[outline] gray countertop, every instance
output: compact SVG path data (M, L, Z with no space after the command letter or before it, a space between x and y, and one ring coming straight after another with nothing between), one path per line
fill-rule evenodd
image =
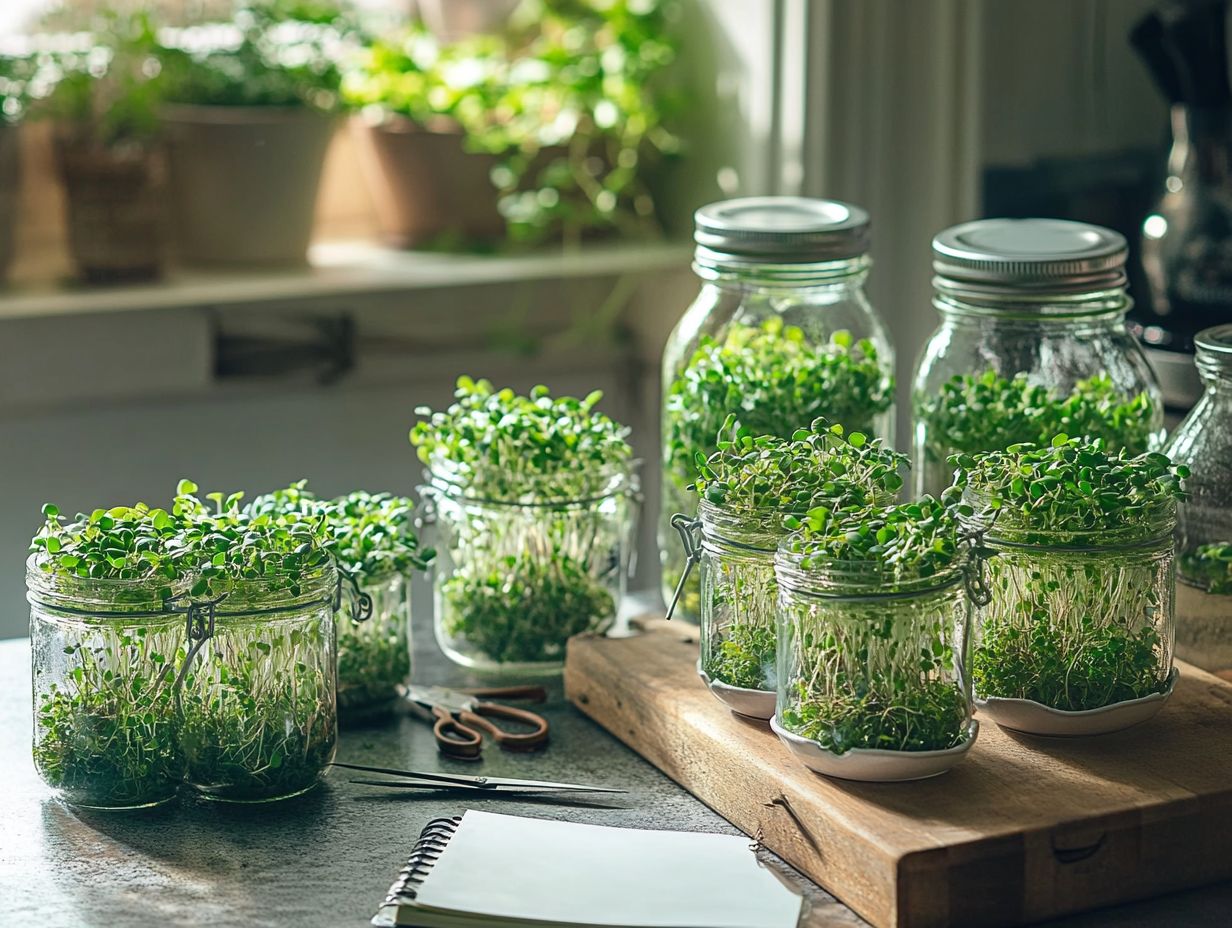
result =
M0 926L135 928L154 925L260 926L278 924L362 928L374 911L426 821L465 809L468 798L407 796L354 785L336 770L319 789L297 799L260 807L223 805L190 799L148 812L107 813L75 811L56 800L36 776L29 754L31 722L28 641L0 641ZM721 818L563 702L558 683L544 712L552 726L552 744L541 754L517 755L488 750L481 766L439 758L428 727L406 716L344 731L337 759L378 765L620 785L630 792L599 804L560 805L495 799L472 806L511 813L610 825L737 833ZM1232 883L1069 919L1054 924L1068 928L1195 928L1230 924ZM852 912L789 870L808 898L806 928L864 925ZM462 683L462 678L421 635L416 648L416 678L423 682Z

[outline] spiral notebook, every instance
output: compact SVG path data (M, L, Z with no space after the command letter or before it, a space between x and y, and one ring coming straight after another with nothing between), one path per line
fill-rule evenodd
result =
M433 820L425 829L372 923L383 928L591 928L795 928L802 904L801 896L757 860L746 838L711 834L628 829L535 819L468 810L461 817Z

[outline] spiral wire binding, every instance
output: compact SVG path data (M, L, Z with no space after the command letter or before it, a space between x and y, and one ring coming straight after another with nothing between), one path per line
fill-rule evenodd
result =
M390 889L381 908L415 900L419 890L462 821L461 816L433 819L425 826L404 867Z

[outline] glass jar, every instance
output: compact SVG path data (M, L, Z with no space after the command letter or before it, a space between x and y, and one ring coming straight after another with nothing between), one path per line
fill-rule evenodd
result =
M563 665L566 641L576 633L605 631L614 621L627 585L636 485L632 474L622 471L596 476L597 494L587 499L569 499L553 496L550 481L515 500L490 500L470 496L466 485L431 472L424 491L438 535L434 575L435 635L444 653L458 664L481 671L520 673L557 672Z
M869 270L869 217L863 209L840 202L789 197L733 199L704 207L696 212L694 269L702 282L701 290L670 336L663 355L662 473L659 542L664 594L671 596L685 567L669 520L674 512L694 512L697 500L689 488L694 479L696 454L712 454L718 432L729 412L754 433L787 436L820 416L893 444L893 350L888 334L863 289ZM676 609L678 617L697 622L700 608L699 578L695 573Z
M852 751L886 751L898 754L954 752L940 767L916 775L939 773L957 760L974 739L969 654L971 607L963 563L927 576L880 573L866 565L807 558L791 551L786 540L776 555L776 574L779 588L778 705L773 724L785 741L804 740L834 758Z
M1204 386L1204 394L1170 439L1166 452L1176 464L1188 466L1190 473L1184 482L1187 498L1178 505L1178 564L1176 654L1183 659L1210 671L1232 676L1232 325L1222 325L1201 331L1195 338L1196 364Z
M31 607L30 622L34 708L33 762L44 781L68 801L87 808L120 809L159 805L174 797L183 775L183 762L176 740L176 720L173 690L176 656L185 643L185 618L164 606L165 580L104 580L70 577L42 571L33 555L27 563L27 597Z
M986 562L987 603L978 608L972 673L977 699L1022 700L1063 713L1084 713L1170 691L1174 634L1174 549L1175 503L1169 499L1133 525L1058 533L1004 509L992 517L987 499L969 488L963 494L975 513L966 523L967 530L982 533L983 547L992 555ZM1028 731L1035 730L1019 719L1011 727ZM1065 730L1040 730L1041 734L1061 734Z
M934 301L942 322L921 351L913 381L913 492L939 494L952 482L952 469L946 459L955 452L999 451L1026 440L1046 444L1056 434L1104 439L1111 451L1124 447L1134 454L1159 447L1163 439L1163 409L1159 386L1124 319L1132 304L1126 290L1126 242L1120 234L1094 225L1048 219L993 219L966 223L943 231L933 239Z
M356 622L344 611L337 618L337 669L338 703L340 713L347 715L392 703L398 696L398 686L406 682L411 671L410 628L411 615L408 577L398 572L372 578L363 578L360 582L360 591L372 598L372 612L368 619Z
M284 576L234 581L229 592L213 607L212 620L204 621L198 651L188 665L181 690L181 741L189 783L208 799L236 802L262 802L293 797L314 787L334 757L337 738L335 611L341 596L337 571L330 566L312 572L293 584Z

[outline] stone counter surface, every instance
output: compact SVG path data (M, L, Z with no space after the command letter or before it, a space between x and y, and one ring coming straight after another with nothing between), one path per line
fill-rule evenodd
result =
M480 764L441 759L427 725L407 716L343 732L337 759L393 767L618 785L630 792L601 800L574 800L571 804L393 793L349 783L346 771L334 770L322 786L300 798L265 806L230 806L188 798L149 812L77 812L56 800L36 776L30 757L31 706L28 641L0 641L0 926L19 928L143 928L147 926L207 925L216 928L292 925L307 928L363 928L379 903L425 822L472 807L507 813L619 826L736 833L730 825L563 702L558 682L544 711L552 727L552 742L542 754L520 755L488 750ZM1223 928L1232 923L1232 883L1051 923L1059 928ZM804 928L832 928L865 924L845 907L776 860L769 861L801 886L808 900ZM416 652L416 678L424 683L466 683L424 635Z

